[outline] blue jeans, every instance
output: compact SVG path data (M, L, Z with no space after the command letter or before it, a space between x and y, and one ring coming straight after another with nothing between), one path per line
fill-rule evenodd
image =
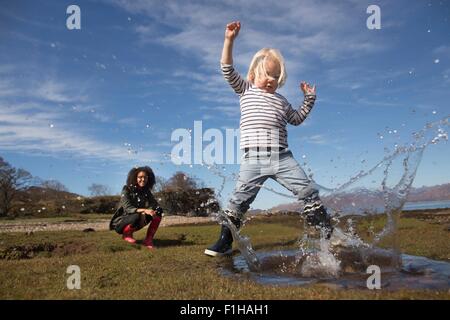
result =
M227 209L237 218L242 219L245 214L256 197L263 183L270 177L285 187L296 195L299 201L303 202L307 198L311 200L319 200L318 191L315 187L314 183L310 180L297 162L293 157L292 153L288 148L281 151L261 151L251 150L243 153L241 163L238 180L231 198Z

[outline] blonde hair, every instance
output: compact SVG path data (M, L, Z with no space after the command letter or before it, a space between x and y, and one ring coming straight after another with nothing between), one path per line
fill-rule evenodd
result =
M278 62L280 67L280 76L278 80L278 87L282 87L285 83L287 76L286 70L285 68L284 59L279 50L272 48L263 48L256 53L251 61L247 76L248 81L254 84L254 80L263 76L268 76L265 67L265 62L268 60L272 60Z

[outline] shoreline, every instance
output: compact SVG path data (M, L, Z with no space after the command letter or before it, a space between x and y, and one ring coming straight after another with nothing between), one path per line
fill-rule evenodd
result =
M99 219L95 221L51 222L52 221L46 222L26 221L18 219L16 220L7 220L12 222L5 223L0 220L0 233L20 232L25 233L40 231L64 231L68 230L83 231L100 231L109 230L110 217L107 219ZM165 216L161 222L160 227L172 226L175 225L198 224L214 223L214 219L211 217L196 217L174 216ZM67 220L70 220L69 216ZM31 218L26 220L32 220ZM19 223L13 223L17 221Z
M12 232L27 233L39 231L64 231L68 230L83 231L98 231L109 230L109 226L110 218L101 219L85 220L78 218L67 217L66 221L51 221L52 218L44 218L49 221L34 221L33 218L9 220L0 220L0 233L10 233ZM193 217L170 215L163 218L161 222L161 227L180 225L197 224L213 224L217 223L213 217ZM441 217L450 216L450 208L443 209L426 209L402 211L403 218L416 218ZM284 213L280 212L262 214L248 215L252 218L267 218L272 216L295 215L299 213L289 212ZM35 219L39 220L40 218Z

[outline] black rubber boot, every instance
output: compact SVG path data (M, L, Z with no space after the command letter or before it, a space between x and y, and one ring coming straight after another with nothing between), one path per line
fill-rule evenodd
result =
M231 231L227 226L223 225L222 225L221 229L221 233L219 238L215 244L208 248L204 251L205 254L211 256L221 256L231 254L232 250L232 247L233 239Z
M326 239L330 239L333 229L331 222L331 219L324 206L320 201L314 201L314 202L306 204L304 209L304 213L306 217L306 221L310 226L314 226L320 228L325 231Z

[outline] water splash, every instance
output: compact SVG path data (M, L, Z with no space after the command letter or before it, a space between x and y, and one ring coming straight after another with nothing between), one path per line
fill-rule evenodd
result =
M397 233L401 211L408 195L424 152L427 147L448 140L448 135L442 127L448 127L449 116L438 121L428 124L421 130L413 134L413 142L400 146L396 144L393 152L388 154L374 166L368 170L362 171L340 186L334 189L324 187L316 184L329 211L337 221L346 216L363 216L385 214L388 220L380 233L374 234L372 243L365 243L357 234L351 223L346 232L336 226L330 241L325 240L324 235L317 235L317 231L309 229L305 225L305 232L299 242L299 248L290 267L295 269L297 273L305 277L332 278L338 278L342 272L341 260L333 253L334 248L351 248L358 256L361 263L366 264L372 260L374 256L389 260L388 264L383 260L384 265L395 270L400 270L402 262ZM260 271L264 268L258 256L252 248L249 238L241 236L239 232L229 220L218 214L219 220L229 226L243 258L251 271ZM382 255L376 246L386 237L391 237L391 250L385 250ZM283 263L279 268L283 270L288 270L287 264ZM289 194L284 196L292 198Z
M403 265L400 270L393 270L389 268L391 258L389 250L376 249L354 250L343 248L334 255L340 263L339 277L335 277L328 269L305 268L311 274L301 273L303 261L296 261L296 251L271 251L258 253L258 258L261 262L260 272L251 272L243 256L237 256L233 259L225 261L222 273L226 276L235 277L240 274L245 274L247 278L264 285L299 286L305 286L319 283L335 289L367 289L367 267L371 265L379 265L382 271L381 280L381 286L383 290L416 289L448 290L450 275L450 262L436 261L422 257L401 254Z
M330 242L326 240L322 234L319 241L319 250L314 250L310 252L302 253L302 255L296 257L296 261L299 263L304 256L304 261L301 265L300 274L305 277L322 278L338 278L341 272L341 261L331 252L330 247Z

